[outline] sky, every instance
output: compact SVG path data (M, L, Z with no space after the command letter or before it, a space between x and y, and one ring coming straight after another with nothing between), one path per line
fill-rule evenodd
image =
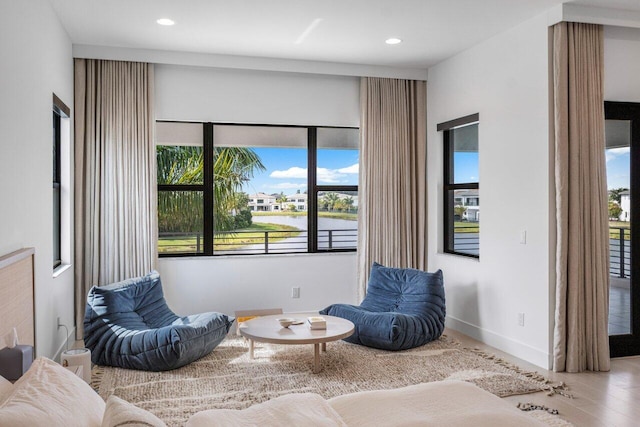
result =
M256 173L251 181L244 186L243 190L249 194L255 194L259 192L270 194L282 192L286 195L295 194L298 190L302 193L307 190L307 150L300 148L253 148L266 167L266 171ZM358 167L359 163L358 150L341 150L321 149L318 154L318 185L358 185ZM620 188L630 188L630 147L606 149L607 183L607 189ZM478 153L456 152L455 157L454 183L478 182L479 175L478 166Z
M630 188L630 151L629 147L606 149L607 189L626 188ZM478 182L478 153L460 152L454 154L455 169L454 167L454 183L461 183Z
M244 185L243 190L250 195L258 193L275 194L283 193L287 195L295 194L298 190L303 194L307 189L307 148L253 148L264 164L266 171L255 173L253 179ZM318 154L318 185L358 185L358 177L359 163L358 150L319 149Z
M454 183L475 183L479 182L478 159L478 152L454 152Z
M630 151L629 147L617 148L609 149L605 151L606 157L607 181L607 189L626 188L630 188Z

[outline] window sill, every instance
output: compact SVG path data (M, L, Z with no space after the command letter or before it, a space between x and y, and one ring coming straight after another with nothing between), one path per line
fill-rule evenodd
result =
M314 252L285 253L253 254L235 254L213 255L191 255L187 254L176 256L159 256L158 261L171 260L200 260L223 259L239 259L262 258L292 257L328 255L328 256L357 254L357 250L350 250L348 251L336 251Z
M55 279L67 270L71 268L72 266L72 264L66 264L64 263L54 269L53 274L53 278Z
M459 259L463 259L474 260L479 262L481 257L474 255L462 253L452 252L440 251L439 254L440 255L450 256L455 257Z

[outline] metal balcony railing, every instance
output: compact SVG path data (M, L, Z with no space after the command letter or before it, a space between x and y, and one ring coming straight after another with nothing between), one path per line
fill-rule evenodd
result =
M308 248L307 230L294 231L288 230L273 230L269 231L237 231L230 233L214 233L214 254L257 254L307 252ZM201 233L168 233L160 232L159 237L159 254L167 254L202 253L204 249L204 240ZM318 250L356 249L357 244L357 229L330 229L328 230L318 230Z
M239 231L231 233L215 233L215 254L257 254L307 252L307 231L274 230L261 232L251 231ZM627 227L610 227L610 275L622 278L629 278L631 274L630 260L631 254L631 230ZM201 233L159 233L159 250L160 254L203 253L203 239ZM318 230L318 248L322 250L353 249L357 248L357 229ZM479 254L479 227L475 230L470 230L469 226L455 228L455 239L454 243L456 251L472 254ZM252 236L250 244L246 242L248 235Z
M610 275L622 278L629 278L631 274L631 265L630 261L631 253L631 231L629 227L609 227L610 249Z
M620 278L629 278L631 274L630 260L631 254L631 231L629 227L609 227L610 247L610 275ZM479 255L479 225L474 225L470 223L463 226L454 227L454 249L458 252L475 255Z

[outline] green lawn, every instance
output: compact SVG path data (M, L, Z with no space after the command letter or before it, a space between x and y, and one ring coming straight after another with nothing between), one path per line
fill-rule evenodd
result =
M461 222L457 221L459 222L454 222L454 229L456 233L479 233L480 229L479 223L477 222Z
M264 223L254 224L249 228L239 232L222 235L216 235L214 239L214 250L233 250L245 246L255 244L264 244L264 232L285 231L281 233L269 233L269 242L277 242L292 237L298 236L301 232L298 228L284 225ZM181 238L160 238L158 244L160 253L175 252L196 252L197 240L196 236ZM201 237L200 244L200 251L202 251L203 240Z
M609 235L611 239L619 239L621 230L619 229L624 229L624 240L630 240L631 236L630 223L623 221L610 221L609 224L610 229L609 230Z

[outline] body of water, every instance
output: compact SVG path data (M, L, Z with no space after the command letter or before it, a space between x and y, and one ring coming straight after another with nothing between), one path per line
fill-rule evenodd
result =
M307 216L253 216L252 219L254 223L267 223L292 226L302 230L307 230ZM333 230L352 229L357 230L358 225L357 220L350 220L322 217L318 217L318 230Z

